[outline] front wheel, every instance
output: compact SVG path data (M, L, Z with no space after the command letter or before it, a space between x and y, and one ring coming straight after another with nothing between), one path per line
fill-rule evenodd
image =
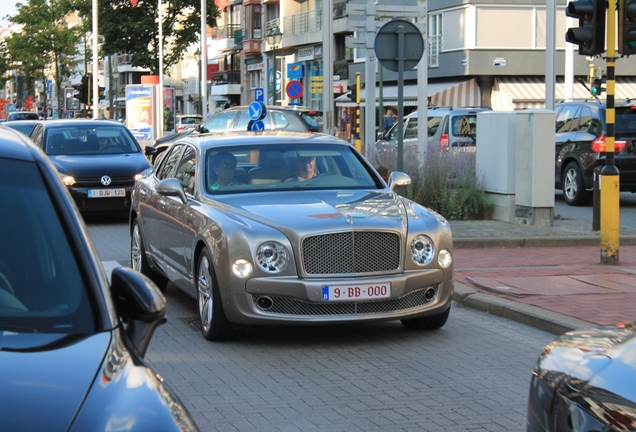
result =
M220 292L214 271L212 267L209 253L207 249L203 249L199 257L197 269L197 298L201 329L204 338L211 341L218 341L229 340L235 337L235 331L227 319L223 310Z
M444 312L439 314L430 316L410 319L406 319L400 320L404 327L410 330L435 330L440 328L445 325L449 316L450 312L450 305Z
M565 171L564 171L562 180L563 194L564 199L567 204L573 206L579 206L587 204L589 202L590 194L586 191L581 170L576 162L570 162L566 167Z

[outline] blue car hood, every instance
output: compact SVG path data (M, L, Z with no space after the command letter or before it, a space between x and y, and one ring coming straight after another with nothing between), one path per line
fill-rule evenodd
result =
M98 373L111 339L110 333L103 333L79 338L62 335L5 332L0 332L0 392L3 396L0 405L0 416L4 430L67 430L82 404Z
M108 175L114 177L130 176L131 178L135 175L150 167L148 160L142 153L127 153L123 154L91 155L55 155L49 156L59 172L77 177L100 177L103 175Z

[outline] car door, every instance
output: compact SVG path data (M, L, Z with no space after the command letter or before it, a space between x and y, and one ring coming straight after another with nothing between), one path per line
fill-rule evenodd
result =
M173 177L180 182L188 201L186 204L177 196L162 197L165 201L162 208L164 215L161 226L162 231L161 250L163 258L171 273L171 279L180 285L184 285L183 281L188 280L191 251L186 254L186 235L187 227L186 221L190 205L194 197L196 162L196 149L191 145L185 145L176 166Z
M156 189L158 183L162 180L173 177L175 169L183 149L183 144L175 144L168 152L157 168L149 182L149 187L139 191L139 211L141 215L140 219L142 222L142 231L148 253L152 256L154 260L160 262L161 267L165 271L164 257L162 243L164 240L164 227L166 224L166 207L170 201L167 198L158 194Z

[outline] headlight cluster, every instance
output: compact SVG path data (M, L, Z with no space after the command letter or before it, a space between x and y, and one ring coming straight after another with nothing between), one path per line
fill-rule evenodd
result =
M272 241L261 244L257 250L255 260L256 258L256 264L263 270L269 273L278 273L284 270L289 261L289 254L286 248L281 244L275 241Z
M428 236L422 235L417 235L412 241L410 246L411 258L416 264L423 265L427 265L431 263L435 255L435 247L433 241ZM441 268L449 268L452 263L452 258L451 254L448 250L444 249L438 252L438 263Z
M62 183L66 186L71 186L75 184L75 180L73 176L67 175L68 174L59 173L59 177Z

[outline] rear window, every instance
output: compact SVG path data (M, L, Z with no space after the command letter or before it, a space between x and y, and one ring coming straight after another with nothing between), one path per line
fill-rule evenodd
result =
M300 115L303 120L309 125L312 131L317 132L322 131L323 125L323 118L321 113L315 112L302 112Z
M636 133L636 107L617 107L615 113L616 111L616 116L615 125L616 133Z
M29 112L21 113L15 112L13 112L8 114L8 120L39 120L39 117L37 113Z
M455 136L476 138L476 126L477 120L476 115L472 114L470 115L463 115L453 116L451 120L451 125L452 135Z
M202 119L197 117L184 117L180 119L181 124L186 124L190 125L195 124L200 124L202 121Z

